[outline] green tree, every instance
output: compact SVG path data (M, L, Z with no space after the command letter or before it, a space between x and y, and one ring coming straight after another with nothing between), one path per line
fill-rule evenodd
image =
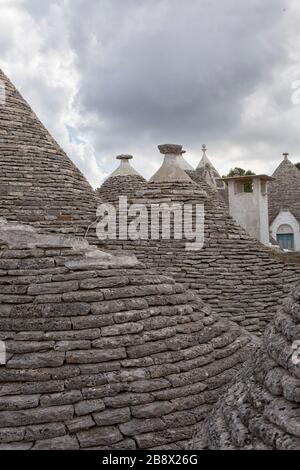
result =
M227 176L228 177L232 177L237 175L242 176L255 175L255 173L250 170L247 170L247 171L241 168L237 167L231 169Z
M295 165L299 171L300 169L300 162L298 163L296 163Z
M227 177L242 176L248 176L255 175L255 173L250 170L245 170L242 168L236 167L232 169L231 169L228 174ZM246 183L244 187L245 192L251 192L253 191L252 184L250 183Z

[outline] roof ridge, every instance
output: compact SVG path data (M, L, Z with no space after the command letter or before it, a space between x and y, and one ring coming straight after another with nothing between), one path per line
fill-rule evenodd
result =
M275 170L272 176L276 177L282 170L288 170L293 171L295 175L300 178L300 172L295 165L295 164L292 163L290 159L286 158L285 159L281 161L277 168Z
M4 72L0 68L0 79L4 83L5 91L5 101L0 106L1 129L2 128L0 148L0 183L1 187L0 216L6 217L10 220L17 220L21 222L35 222L39 220L55 220L59 217L81 218L92 212L94 203L96 199L93 189L81 172L45 127L31 107Z

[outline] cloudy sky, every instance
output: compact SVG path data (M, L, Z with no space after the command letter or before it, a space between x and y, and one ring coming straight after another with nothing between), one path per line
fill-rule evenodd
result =
M232 167L239 166L258 172L272 173L280 161L282 152L289 151L293 162L300 162L300 0L121 0L0 0L0 66L20 90L47 127L88 179L93 186L98 186L103 178L116 167L115 156L121 153L131 153L135 156L134 166L146 177L150 177L162 161L156 145L164 143L178 143L185 146L190 163L196 165L200 159L202 143L207 143L209 156L222 175Z

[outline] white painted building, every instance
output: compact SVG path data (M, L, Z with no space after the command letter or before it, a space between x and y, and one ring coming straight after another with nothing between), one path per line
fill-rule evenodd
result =
M287 249L293 251L300 251L300 226L297 220L293 214L287 209L285 210L281 210L270 225L270 230L272 238L278 242L282 249Z
M274 179L266 175L252 175L250 176L235 176L222 179L228 184L228 190L229 210L230 214L236 221L240 225L254 238L258 240L262 243L268 246L270 242L268 215L268 182Z
M294 251L300 251L300 172L294 164L289 159L286 152L282 161L273 174L275 180L270 184L269 193L269 221L272 238L278 242L282 249Z

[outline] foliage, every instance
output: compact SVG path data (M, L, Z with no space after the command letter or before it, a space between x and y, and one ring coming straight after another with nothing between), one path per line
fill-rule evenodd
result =
M232 169L231 169L227 176L227 177L240 176L246 176L255 175L255 173L250 170L245 170L242 168L236 167ZM247 192L251 192L253 191L252 184L250 183L246 183L244 187L244 191Z

